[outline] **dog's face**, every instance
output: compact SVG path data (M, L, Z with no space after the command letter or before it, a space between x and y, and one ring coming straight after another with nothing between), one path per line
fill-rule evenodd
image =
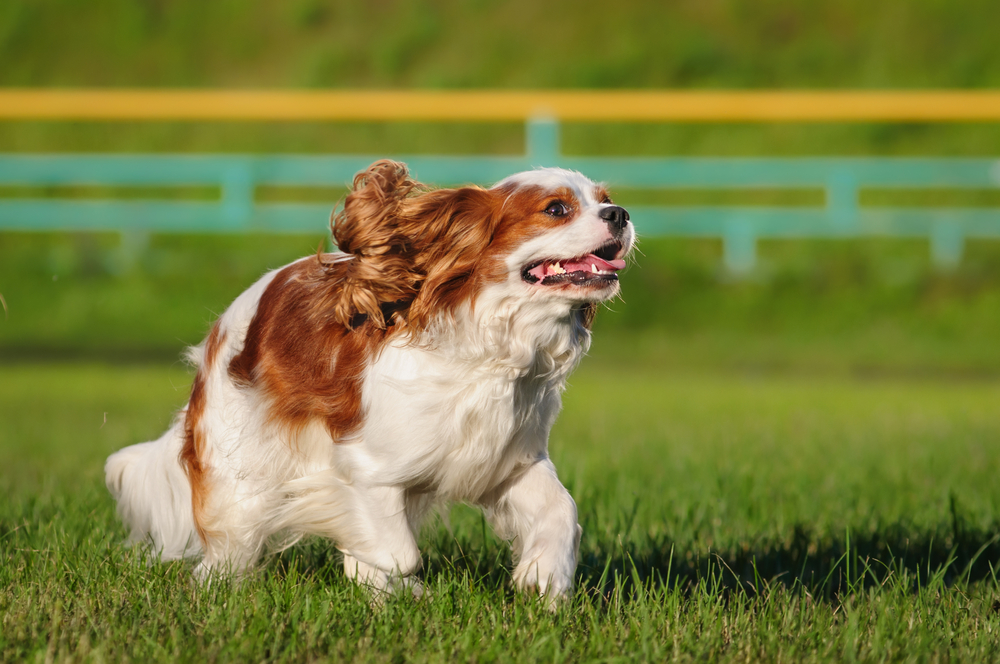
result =
M353 254L352 261L342 264L344 282L340 292L352 300L339 306L339 318L345 322L360 311L376 323L382 320L379 308L384 303L402 303L409 326L420 328L439 314L450 312L467 303L475 303L485 289L501 290L501 297L565 303L569 306L604 301L619 293L618 271L622 269L636 237L626 209L613 204L606 189L578 173L560 169L541 169L513 175L489 189L469 187L428 191L412 180L402 164L380 161L356 178L355 185L334 225L334 238L342 251Z
M614 296L619 290L618 271L625 267L625 258L633 246L635 233L626 210L612 202L607 190L578 173L559 169L545 169L522 173L506 179L492 189L504 195L504 222L494 243L510 250L502 252L508 281L520 283L532 297L556 298L577 302L599 302Z

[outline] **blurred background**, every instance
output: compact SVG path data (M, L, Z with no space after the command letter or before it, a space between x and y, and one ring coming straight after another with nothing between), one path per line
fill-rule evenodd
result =
M956 4L922 0L782 2L629 2L610 10L603 2L571 2L245 2L37 0L0 5L0 86L7 88L392 89L888 89L987 88L1000 84L1000 53L993 33L1000 6L984 0ZM598 354L636 345L605 342L618 334L641 344L643 360L713 370L990 375L1000 371L1000 242L967 238L958 264L934 266L927 238L760 239L753 266L737 276L725 267L721 237L644 237L636 266L625 277L624 299L599 318ZM184 346L200 341L213 317L262 272L315 249L326 235L325 216L316 216L314 234L149 234L131 248L118 232L0 232L0 289L7 307L0 325L0 358L7 362L29 359L173 360ZM523 122L42 121L22 118L0 122L0 154L86 153L519 155L525 150ZM1000 122L810 122L684 123L562 122L561 150L567 156L676 157L916 156L927 157L988 157L1000 154ZM825 205L823 187L636 187L614 182L617 200L627 206L725 206L798 209ZM41 199L218 200L221 190L212 186L111 186L0 182L0 198L12 202ZM1000 189L983 184L903 189L869 187L859 192L861 206L997 210ZM257 187L256 202L304 201L333 206L345 190L343 179L321 187Z
M550 446L561 477L577 500L584 532L578 577L585 592L603 598L606 578L690 589L715 569L723 583L755 589L799 585L835 616L843 591L879 589L857 600L882 615L887 629L870 628L841 612L845 649L831 659L866 659L850 648L895 634L900 648L927 658L904 610L925 572L947 586L964 577L957 593L924 601L964 623L983 653L995 653L1000 521L1000 342L1000 99L994 93L991 119L969 120L970 98L928 122L901 113L879 120L626 120L613 115L585 121L354 119L327 120L77 119L10 111L14 92L67 90L454 91L979 91L1000 89L1000 4L995 0L786 0L512 1L2 0L0 15L0 495L0 558L23 609L18 625L25 650L2 650L12 662L49 646L36 633L75 599L112 591L80 590L69 570L110 569L110 577L161 583L159 568L106 566L126 555L101 468L111 450L160 435L187 398L192 371L179 359L238 294L264 273L327 244L329 214L366 158L411 156L418 176L439 185L433 172L485 184L525 165L554 162L610 182L615 201L629 208L641 236L635 263L622 275L623 296L598 314L591 354L573 376ZM487 578L498 552L503 550L473 511L460 507L426 552L425 578ZM111 657L138 640L131 613L84 610L121 627L119 636L103 637ZM806 646L780 659L798 660L827 640L824 624L806 617ZM338 564L326 544L298 549L308 570ZM150 605L151 623L178 612L170 595L190 586L166 580L168 603ZM916 621L932 638L952 639L957 630L934 617ZM898 604L879 603L897 587L882 582L898 572ZM729 644L736 623L712 619ZM951 659L977 661L990 655L957 652ZM197 617L183 634L203 639ZM718 601L719 611L742 611L743 604ZM318 621L334 633L352 621ZM622 628L659 621L643 614ZM89 562L62 563L66 551Z

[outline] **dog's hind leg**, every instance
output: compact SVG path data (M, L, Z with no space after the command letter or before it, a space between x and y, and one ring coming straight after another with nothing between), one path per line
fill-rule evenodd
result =
M215 573L240 578L253 569L260 557L270 532L266 521L261 521L261 515L268 512L267 506L272 494L268 492L254 492L248 487L229 483L216 486L207 498L201 521L201 533L204 544L204 557L194 573L205 580Z

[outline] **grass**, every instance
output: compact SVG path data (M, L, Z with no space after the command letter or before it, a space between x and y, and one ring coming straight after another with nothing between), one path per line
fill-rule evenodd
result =
M434 522L421 537L429 597L419 602L397 597L376 609L344 578L331 547L316 539L297 545L241 585L194 586L185 563L149 565L139 550L127 548L100 478L103 459L112 449L159 434L184 396L191 377L181 365L24 364L4 365L0 391L0 464L7 501L0 503L0 660L191 660L521 661L665 660L678 661L995 661L1000 651L1000 589L994 572L1000 560L1000 489L994 478L1000 462L999 384L992 380L911 380L671 371L667 364L624 360L599 340L592 357L574 377L550 445L560 473L578 501L584 533L576 595L554 614L510 589L510 557L472 509L453 508L451 531Z

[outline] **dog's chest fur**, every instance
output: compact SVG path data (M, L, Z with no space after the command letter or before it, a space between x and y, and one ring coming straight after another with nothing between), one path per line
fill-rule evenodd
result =
M429 349L402 344L386 347L366 376L364 394L366 421L360 433L365 447L390 482L453 500L477 500L546 454L548 433L561 406L561 395L567 377L587 348L589 335L572 314L554 321L550 317L533 325L529 314L513 325L479 326L475 333L454 334L449 343Z

